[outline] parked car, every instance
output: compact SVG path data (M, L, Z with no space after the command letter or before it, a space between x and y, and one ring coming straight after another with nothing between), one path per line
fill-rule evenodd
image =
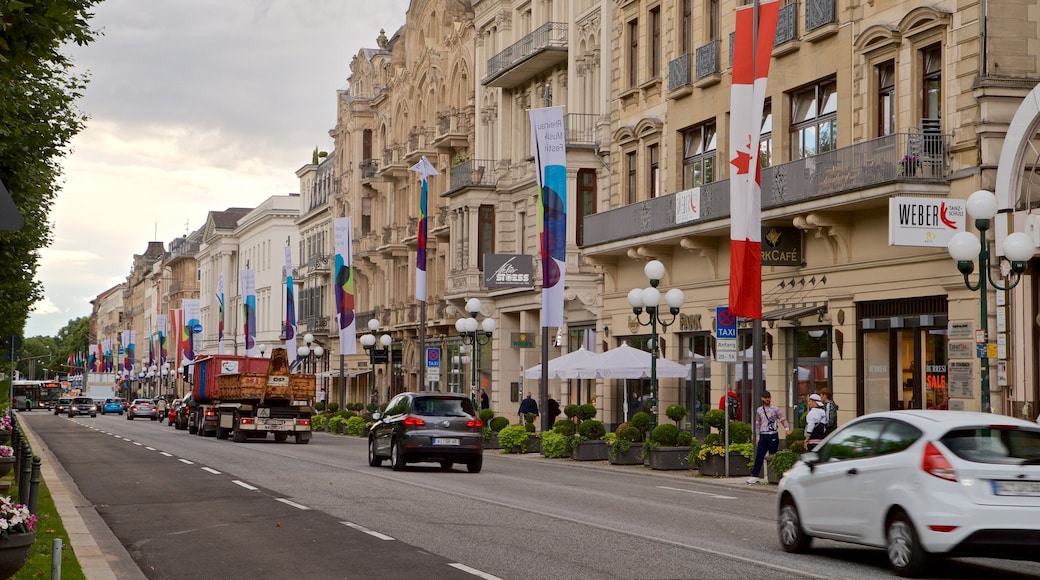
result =
M96 407L92 398L88 397L73 397L69 405L67 413L69 418L79 415L88 415L91 417L96 417Z
M482 424L470 398L460 394L407 392L395 396L387 405L385 415L373 417L377 419L370 430L368 444L369 466L380 466L385 459L390 459L393 470L403 470L408 462L439 462L443 469L450 469L457 462L466 464L469 472L478 473L482 466Z
M182 400L178 399L173 401L173 402L169 407L166 418L168 425L175 426L178 412L179 408L184 404Z
M176 430L187 430L188 426L190 410L191 395L189 394L180 400L181 405L177 408L174 426Z
M148 418L154 421L158 419L157 410L153 402L149 399L135 399L131 403L126 412L127 419L132 420L139 417L144 418Z
M72 398L68 397L62 397L57 400L54 405L54 414L58 415L62 413L67 413L69 406L72 402Z
M116 413L123 416L124 410L123 401L118 398L110 398L105 400L104 404L100 412L104 415L110 413Z
M884 548L893 569L899 575L914 576L926 571L929 558L940 556L978 556L1013 559L1035 559L1035 552L1023 547L1040 543L1040 425L1002 415L942 410L910 410L875 413L857 418L828 436L813 453L805 453L780 482L777 499L779 541L786 552L806 551L815 537Z

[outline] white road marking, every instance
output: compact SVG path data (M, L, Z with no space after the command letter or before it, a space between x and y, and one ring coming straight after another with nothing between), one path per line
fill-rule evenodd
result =
M160 452L160 454L165 456L168 457L172 457L172 454L162 451L164 452Z
M310 510L310 508L308 507L292 501L285 498L274 498L278 501L301 510Z
M502 580L498 577L473 568L460 563L448 563L449 566L483 579L490 580Z
M393 537L371 530L357 524L350 522L342 521L341 524L377 538L381 540L390 541L396 540Z
M181 458L180 457L179 461L188 465L194 465L194 462Z
M140 446L143 446L143 444L139 442L134 442L133 441L134 445Z
M676 491L687 493L702 495L714 498L721 499L738 499L733 496L728 496L711 493L678 488L669 487L665 486L655 486L661 489Z
M153 451L157 450L153 447L147 446L145 448L148 450Z
M221 472L209 467L203 467L202 470L217 475L221 474Z
M233 484L234 483L248 490L253 491L257 491L258 488L248 484L239 480L233 480Z

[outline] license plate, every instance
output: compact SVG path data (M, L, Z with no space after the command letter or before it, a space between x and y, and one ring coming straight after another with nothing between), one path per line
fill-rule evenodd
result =
M438 445L457 446L461 443L458 438L433 438L432 442L434 446Z
M1040 481L993 481L994 494L1003 496L1035 496L1040 497Z
M284 424L284 420L280 419L268 419L264 422L269 425L282 425Z

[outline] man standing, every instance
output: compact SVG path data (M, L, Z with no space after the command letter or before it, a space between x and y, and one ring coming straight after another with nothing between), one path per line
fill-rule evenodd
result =
M522 421L524 420L524 416L528 413L532 413L537 417L539 414L537 402L532 398L531 393L528 392L525 399L520 404L518 414Z
M838 405L832 400L831 391L828 387L821 387L818 392L823 402L822 407L825 413L826 419L826 426L825 433L828 434L837 428L837 419Z
M489 397L485 389L482 388L480 392L480 410L489 409L490 405Z
M757 484L760 480L759 476L766 454L776 453L779 444L778 429L782 424L786 433L790 434L791 429L781 410L771 404L771 394L765 390L762 395L762 405L756 409L754 426L756 454L751 476L747 481L748 484Z

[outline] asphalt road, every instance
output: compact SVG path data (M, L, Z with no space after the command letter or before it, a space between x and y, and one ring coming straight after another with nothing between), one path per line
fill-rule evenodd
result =
M652 472L641 467L625 467L486 452L483 472L469 475L463 466L447 471L422 463L403 472L367 467L364 440L318 433L309 445L267 442L234 443L195 436L152 422L113 416L74 419L34 413L22 415L59 461L148 578L368 578L373 577L484 578L873 578L890 575L882 551L819 541L809 556L783 553L775 538L774 486L746 486L741 480L707 481L687 473ZM961 559L935 564L934 578L1040 578L1040 565Z

